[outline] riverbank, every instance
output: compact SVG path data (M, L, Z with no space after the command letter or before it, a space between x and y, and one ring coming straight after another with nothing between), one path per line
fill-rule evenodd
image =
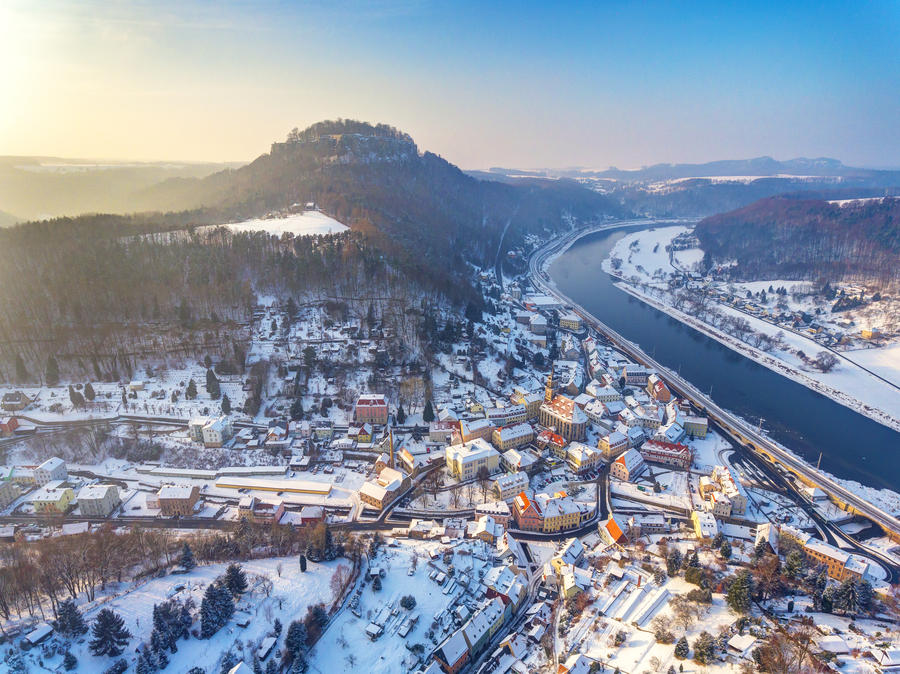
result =
M853 360L843 352L831 349L796 331L789 330L734 307L705 298L705 308L697 310L697 315L682 309L690 306L695 300L684 301L685 291L680 289L680 298L668 283L678 270L689 269L703 256L699 249L680 250L669 253L666 249L676 237L690 232L686 227L656 227L624 236L601 263L602 269L616 280L616 287L767 368L896 431L900 431L900 387L892 378L897 374L889 367L879 367L877 372ZM826 372L816 368L813 359L821 352L830 352L835 359L835 366ZM744 323L747 329L743 335L728 326L732 323ZM885 356L899 353L886 348ZM867 351L864 355L869 361L873 358ZM710 322L709 315L718 319Z
M880 407L869 404L843 391L831 387L807 373L794 368L777 356L764 352L693 317L651 296L639 288L620 280L614 285L621 290L714 339L744 356L829 398L894 430L900 432L900 415L891 414Z

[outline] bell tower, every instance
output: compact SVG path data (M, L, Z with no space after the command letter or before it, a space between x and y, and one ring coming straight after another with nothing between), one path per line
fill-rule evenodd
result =
M548 373L545 389L545 401L549 403L553 398L553 363L552 362L549 374Z

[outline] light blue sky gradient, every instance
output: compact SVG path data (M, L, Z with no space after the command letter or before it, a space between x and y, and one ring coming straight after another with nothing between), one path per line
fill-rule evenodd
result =
M97 156L139 159L250 159L289 130L324 118L347 117L391 123L411 133L419 144L464 167L620 166L758 156L833 156L855 165L900 166L900 2L660 3L382 2L378 3L28 2L16 0L0 14L0 55L6 64L0 85L14 103L0 114L0 153Z

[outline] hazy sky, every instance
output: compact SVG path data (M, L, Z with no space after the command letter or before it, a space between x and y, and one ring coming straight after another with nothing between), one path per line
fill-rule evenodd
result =
M414 2L166 2L2 0L0 14L0 153L134 159L243 160L258 156L293 127L336 116L386 122L410 132L419 144L468 169L495 166L620 166L758 156L833 156L853 165L900 166L900 2L633 2L586 3Z

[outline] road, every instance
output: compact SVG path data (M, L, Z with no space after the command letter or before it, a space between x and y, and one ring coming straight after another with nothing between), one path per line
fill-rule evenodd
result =
M544 265L551 256L564 250L582 236L589 233L634 225L635 220L577 230L551 242L531 255L529 262L529 272L532 283L542 292L552 296L565 305L571 305L584 322L607 339L626 355L642 365L656 370L678 395L688 399L703 412L740 446L745 447L767 461L778 463L797 475L808 484L818 486L840 504L845 504L847 510L864 516L876 523L894 540L900 541L900 520L808 465L785 448L759 432L747 422L716 405L711 399L678 374L657 362L637 346L610 328L556 288L544 270Z

